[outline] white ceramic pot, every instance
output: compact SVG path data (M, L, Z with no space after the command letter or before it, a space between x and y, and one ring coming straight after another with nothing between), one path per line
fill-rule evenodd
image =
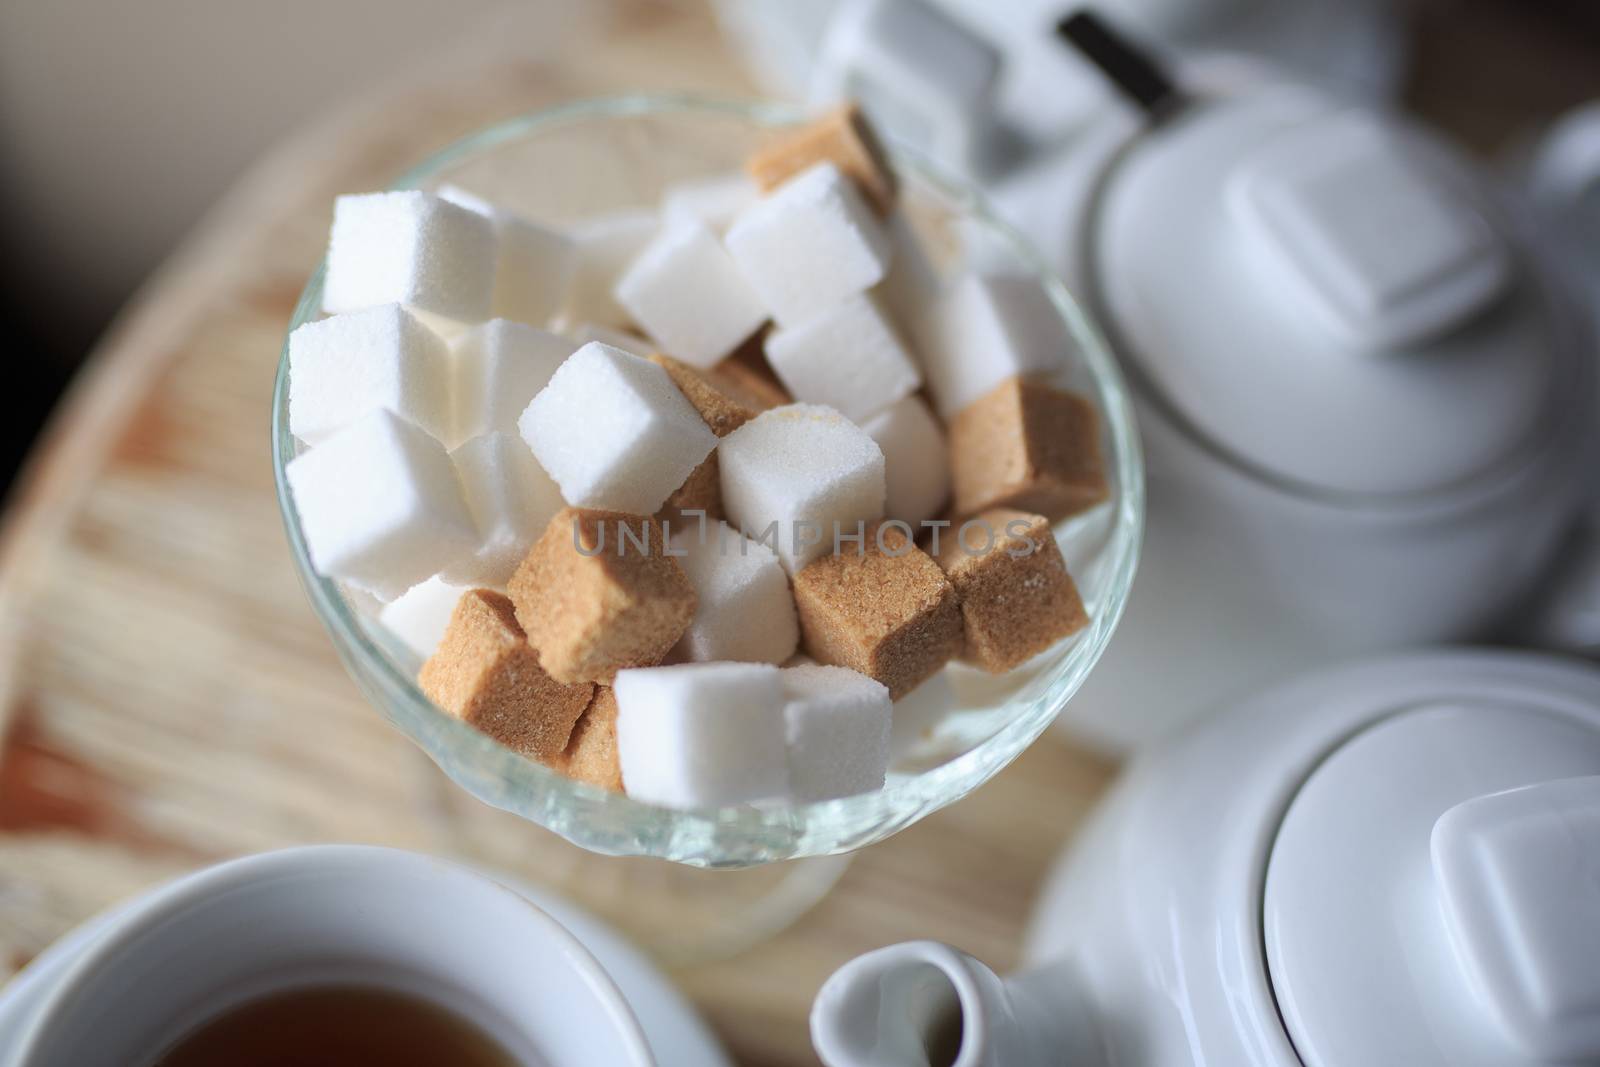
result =
M147 1063L196 1026L237 1004L285 989L313 984L358 984L406 991L445 1006L477 1024L522 1062L547 1067L650 1067L654 1062L638 1024L616 987L587 950L560 925L521 896L473 872L426 856L375 847L319 846L257 855L210 868L160 889L117 918L74 963L30 1020L7 1067L116 1067Z
M1036 914L1024 973L1005 981L965 954L926 941L882 949L845 966L823 986L812 1013L813 1041L828 1067L939 1063L951 1067L1181 1067L1214 1063L1263 1067L1473 1067L1600 1062L1600 671L1592 667L1521 653L1449 650L1368 660L1307 675L1238 706L1138 758L1050 878Z
M1100 320L1135 388L1147 460L1149 515L1141 572L1116 641L1060 721L1085 738L1118 751L1148 742L1224 696L1333 657L1501 634L1543 581L1593 482L1597 416L1594 335L1550 257L1542 256L1513 204L1479 169L1416 125L1238 65L1200 67L1186 103L1158 123L1116 110L1067 154L1002 186L996 201L1037 240Z

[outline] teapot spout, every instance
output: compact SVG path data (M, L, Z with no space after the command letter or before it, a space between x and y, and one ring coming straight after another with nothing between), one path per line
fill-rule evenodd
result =
M935 941L913 941L869 952L845 965L824 983L810 1013L812 1039L820 1059L829 1067L1096 1067L1104 1063L1088 1008L1080 999L1069 974L1052 968L1005 981L974 957Z

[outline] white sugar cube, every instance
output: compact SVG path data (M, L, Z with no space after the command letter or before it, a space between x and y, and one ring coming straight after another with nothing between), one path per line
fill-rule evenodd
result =
M518 565L564 503L558 488L516 433L487 433L466 442L451 453L467 506L478 530L477 548L441 572L444 579L457 584L503 588Z
M888 232L853 183L831 163L823 162L808 168L742 212L727 232L726 245L745 277L781 325L800 323L876 284L884 277L892 253Z
M774 330L764 341L766 359L795 400L829 405L857 423L913 392L922 383L919 368L871 294L858 294L806 320Z
M680 217L696 218L718 234L724 233L737 215L759 198L759 192L754 182L740 171L672 184L664 191L661 202L662 217L669 222Z
M784 711L790 792L797 802L821 801L876 791L884 786L888 761L892 711L888 688L880 683L854 671L837 666L809 665L781 670L785 699Z
M882 516L885 496L885 470L882 449L865 433L831 408L795 403L766 411L720 440L718 452L725 513L749 536L775 544L780 558L791 575L817 557L833 550L835 532L852 537L862 525Z
M887 124L898 136L948 164L966 169L976 161L993 126L993 95L1002 64L997 47L928 0L858 0L831 22L812 76L810 96L815 104L848 98L860 101L870 115Z
M289 338L290 381L289 416L291 433L306 444L316 444L374 409L387 408L445 442L451 437L450 358L445 342L397 303L333 316L298 327Z
M497 248L491 312L494 316L543 326L564 308L576 266L576 249L572 240L556 230L526 220L456 186L446 185L437 190L440 197L489 219L495 231Z
M863 421L860 426L881 448L885 458L886 480L886 516L910 524L914 530L920 530L920 523L937 515L950 494L950 471L947 441L940 425L921 397L912 395Z
M324 283L323 310L334 313L396 303L454 322L474 322L490 317L498 246L492 224L482 216L431 194L413 191L340 196L336 201Z
M645 359L598 342L590 342L567 359L519 418L519 430L541 465L554 478L568 504L652 515L716 446L718 440L661 367Z
M478 536L448 453L438 441L413 424L382 408L361 418L288 463L286 474L313 564L320 574L348 581L389 601L473 551Z
M875 290L893 319L904 331L907 338L916 338L921 325L932 314L935 303L941 291L941 282L938 270L905 212L894 213L886 222L892 249L891 263L884 279Z
M579 347L574 341L551 332L507 319L495 319L467 330L450 343L455 375L453 434L446 443L452 446L492 431L514 431L518 419L534 396L546 385L560 364Z
M699 219L683 217L668 221L658 235L627 268L615 287L615 297L636 322L665 352L691 365L706 368L721 360L767 319L766 309L716 235Z
M413 587L381 609L377 618L421 659L425 660L433 654L443 637L455 608L466 587L448 583L436 576Z
M778 667L766 664L706 663L618 671L614 686L618 706L617 743L621 774L629 797L671 807L711 807L786 796L788 787L782 688Z
M564 329L584 323L620 328L629 325L630 315L614 298L613 291L618 278L657 233L660 219L652 209L638 209L595 217L576 226L569 233L576 246L576 265L572 284L561 322Z
M437 197L480 215L493 221L496 214L503 214L509 217L516 217L509 212L505 212L489 199L457 185L445 183L433 191Z
M685 553L678 560L699 597L696 614L676 650L684 660L782 663L795 652L799 638L797 616L786 574L775 553L768 547L750 540L723 522L709 522L702 526L695 524L674 534L672 551Z
M642 337L620 330L590 323L585 323L572 330L570 335L579 347L592 341L597 341L637 356L648 357L654 349L653 345Z
M1028 277L1002 274L969 274L956 281L939 299L924 332L923 367L938 412L947 419L983 396L1011 376L1048 376L1061 366L1070 345L1063 318L1038 282Z
M375 594L345 582L340 592L349 608L365 618L376 619L384 608L393 601L386 601Z

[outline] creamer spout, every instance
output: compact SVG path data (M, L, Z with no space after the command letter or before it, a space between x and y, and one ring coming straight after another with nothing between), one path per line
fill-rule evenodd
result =
M1098 1067L1102 1063L1092 1021L1067 973L1053 968L1004 981L979 960L939 942L915 941L872 951L845 965L824 984L814 1003L810 1022L814 1046L826 1067Z

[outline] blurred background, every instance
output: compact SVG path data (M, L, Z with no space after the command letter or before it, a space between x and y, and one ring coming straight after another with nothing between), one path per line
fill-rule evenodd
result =
M507 872L530 865L529 826L475 807L458 822L437 818L443 779L356 694L294 581L271 487L266 410L273 366L292 305L324 242L333 193L368 188L468 129L557 100L634 87L809 96L828 19L854 0L279 0L271 5L233 0L0 0L0 350L17 369L0 395L0 485L14 492L0 546L0 786L0 981L85 918L155 882L220 857L313 840L361 840L456 854ZM1024 923L1050 862L1117 770L1114 762L1050 735L980 793L857 857L835 893L799 927L748 955L675 974L743 1064L812 1063L805 1014L821 980L865 945L921 936L952 941L1005 970L1019 959ZM1246 48L1364 99L1391 100L1421 115L1503 173L1514 173L1557 117L1600 96L1600 3L1595 0L1101 0L1095 5L1165 53ZM928 0L990 39L1006 56L999 94L1006 118L1038 141L1063 143L1107 97L1049 34L1069 0ZM98 359L46 450L23 500L14 475L64 388Z
M284 0L270 5L234 0L148 0L132 5L92 0L8 0L0 6L0 228L6 251L0 289L0 343L27 372L14 378L8 392L0 481L7 481L55 397L123 305L234 180L277 141L326 112L425 66L479 53L489 40L527 52L606 29L613 20L648 17L650 4L543 0L512 6L493 0L338 0ZM1485 154L1508 153L1558 112L1600 94L1600 5L1590 0L1392 0L1407 29L1402 98L1422 102L1432 118ZM1034 0L1001 0L981 5L949 0L958 15L990 23L1032 19L1042 6ZM775 5L747 0L723 4L751 22L774 18ZM790 0L789 7L827 9L828 0Z
M0 243L7 252L0 276L0 348L31 369L7 390L5 429L0 440L0 486L7 483L54 400L124 303L253 160L298 127L425 68L480 55L498 39L527 55L617 15L609 4L559 0L512 5L500 0L335 0L286 0L273 4L163 0L121 5L101 0L5 0L0 5Z

